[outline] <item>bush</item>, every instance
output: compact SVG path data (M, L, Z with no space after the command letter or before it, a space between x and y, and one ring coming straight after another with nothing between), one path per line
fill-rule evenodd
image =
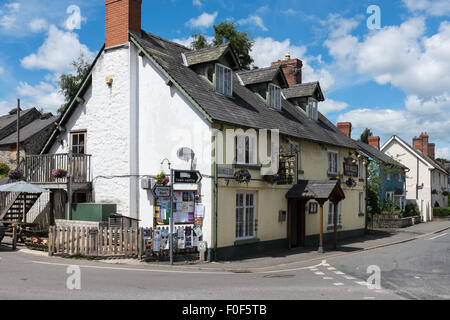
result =
M433 215L436 216L449 216L450 214L450 207L436 207L434 208L433 209Z
M8 174L8 173L10 170L9 166L4 162L0 162L0 178L6 177Z
M405 206L405 212L404 217L419 216L420 214L419 208L418 207L416 203L410 203Z

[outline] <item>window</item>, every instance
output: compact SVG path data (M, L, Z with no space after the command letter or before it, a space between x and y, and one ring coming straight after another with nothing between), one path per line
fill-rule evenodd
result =
M240 240L254 238L256 235L256 192L237 192L236 195L236 239Z
M339 160L339 157L337 152L328 152L328 174L338 174L339 172L339 168L338 164Z
M279 110L281 110L281 88L276 85L272 84L269 84L268 89L268 105L273 108Z
M386 200L390 200L393 201L394 199L393 200L394 196L394 192L393 191L390 191L386 192Z
M328 221L328 226L334 226L334 205L331 201L329 204ZM338 211L337 224L340 225L341 225L342 220L341 215L341 204L339 201L337 211Z
M314 202L310 202L309 205L309 213L317 213L318 211L318 204Z
M390 181L391 179L391 174L387 174L386 177L387 181Z
M240 135L235 137L236 155L236 164L242 164L257 165L257 153L256 155L257 145L256 147L257 141L256 136Z
M363 213L364 212L363 207L364 198L363 200L363 194L361 191L359 194L359 213Z
M232 73L231 69L220 64L216 64L215 67L215 84L216 90L217 92L228 96L232 96Z
M308 118L318 121L318 101L313 98L309 98L308 101Z
M85 131L83 132L71 132L70 135L70 150L75 154L85 154L86 152L86 137L87 133Z
M398 173L398 182L402 182L402 174L400 173Z

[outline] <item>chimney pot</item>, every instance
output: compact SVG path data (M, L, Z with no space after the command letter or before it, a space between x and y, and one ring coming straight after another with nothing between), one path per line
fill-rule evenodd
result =
M105 0L105 47L111 47L127 43L129 40L129 31L140 32L141 30L141 12L142 0Z
M281 66L284 75L287 81L289 86L291 86L302 83L302 70L303 64L301 60L294 58L293 60L291 57L290 52L285 54L285 59L272 62L271 66Z
M378 149L379 151L380 147L380 137L378 136L372 136L368 137L368 144Z

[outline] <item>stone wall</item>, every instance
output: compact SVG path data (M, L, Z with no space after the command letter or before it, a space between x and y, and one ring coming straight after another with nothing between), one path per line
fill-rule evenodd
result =
M420 216L414 216L416 217L396 218L398 219L390 218L380 218L374 217L373 223L373 227L376 228L404 228L421 222Z

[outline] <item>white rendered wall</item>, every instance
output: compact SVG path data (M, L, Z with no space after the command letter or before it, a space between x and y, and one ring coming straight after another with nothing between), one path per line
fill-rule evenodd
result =
M130 171L129 160L129 137L130 131L129 90L130 86L129 65L129 47L121 47L104 52L99 58L93 69L92 85L84 95L85 103L77 108L65 126L66 132L61 136L63 144L58 141L52 146L51 153L67 153L69 149L69 137L70 131L81 130L87 130L86 153L92 155L91 163L93 179L93 201L99 203L115 203L120 214L129 215L130 178L122 178L104 179L99 176L115 176L128 175ZM114 80L111 87L104 82L107 75L112 75Z
M417 157L411 152L393 139L388 145L383 148L383 152L404 165L410 169L410 171L406 173L406 199L416 199L420 210L423 210L423 221L429 221L429 213L431 206L431 172L428 166L423 161L419 160L419 169L417 169ZM417 174L419 174L419 187L423 184L423 188L418 190L418 197L416 197Z
M167 86L165 77L147 57L139 57L139 68L138 72L139 80L139 175L155 175L164 170L166 174L170 173L167 162L161 163L165 157L169 160L173 169L190 169L190 163L178 159L176 152L180 147L187 147L193 149L196 156L197 164L195 169L200 171L204 175L211 176L212 167L211 154L211 136L210 125L188 100L173 86ZM205 206L205 216L203 228L204 240L211 244L212 183L211 178L204 177L201 183L202 202ZM153 222L153 198L151 192L140 188L140 218L144 226L151 226Z

